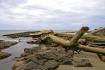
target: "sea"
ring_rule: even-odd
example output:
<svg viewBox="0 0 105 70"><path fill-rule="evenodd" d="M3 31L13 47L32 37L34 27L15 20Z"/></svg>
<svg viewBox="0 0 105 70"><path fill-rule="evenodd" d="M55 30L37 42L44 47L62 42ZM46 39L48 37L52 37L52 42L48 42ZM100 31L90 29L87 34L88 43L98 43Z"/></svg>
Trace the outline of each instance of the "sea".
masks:
<svg viewBox="0 0 105 70"><path fill-rule="evenodd" d="M10 34L14 33L25 32L29 30L27 30L0 30L0 35Z"/></svg>

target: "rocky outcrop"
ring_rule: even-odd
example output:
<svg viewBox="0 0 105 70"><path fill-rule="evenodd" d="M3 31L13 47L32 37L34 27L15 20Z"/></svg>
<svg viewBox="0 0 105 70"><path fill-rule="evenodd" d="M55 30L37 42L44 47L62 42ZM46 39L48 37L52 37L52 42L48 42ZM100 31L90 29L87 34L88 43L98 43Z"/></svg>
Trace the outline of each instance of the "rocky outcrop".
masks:
<svg viewBox="0 0 105 70"><path fill-rule="evenodd" d="M1 52L0 50L0 59L3 59L8 57L12 55L11 54L6 52Z"/></svg>
<svg viewBox="0 0 105 70"><path fill-rule="evenodd" d="M73 63L74 67L92 67L92 65L89 61L88 59L82 59L78 60L75 60Z"/></svg>
<svg viewBox="0 0 105 70"><path fill-rule="evenodd" d="M41 37L41 43L43 43L47 45L47 47L45 46L40 45L39 47L35 47L30 49L25 49L24 52L28 55L23 57L22 57L20 61L24 62L23 61L26 63L22 63L20 66L16 65L14 65L18 67L14 67L14 70L54 70L58 67L60 66L58 65L73 65L73 61L74 49L72 49L73 45L75 48L75 43L77 43L79 39L84 33L88 31L89 28L87 27L82 27L78 33L77 31L77 33L70 41L70 42L63 39L55 36L53 35L47 35L47 38L46 35L42 36ZM53 47L55 42L56 45L57 43L57 47ZM82 63L85 64L85 62ZM58 46L61 45L63 46Z"/></svg>
<svg viewBox="0 0 105 70"><path fill-rule="evenodd" d="M16 63L14 64L13 69L14 70L27 70L25 69L32 70L54 70L60 65L72 65L73 58L72 60L73 55L73 51L69 50L70 51L65 51L65 49L61 47L49 47L45 49L44 49L40 47L41 48L37 47L33 47L35 48L27 49L23 50L26 51L24 52L29 54L26 56L24 56L18 59Z"/></svg>
<svg viewBox="0 0 105 70"><path fill-rule="evenodd" d="M3 41L1 39L0 44L0 59L3 59L8 57L12 55L11 54L6 52L2 52L2 49L4 49L16 44L18 43L16 42Z"/></svg>
<svg viewBox="0 0 105 70"><path fill-rule="evenodd" d="M16 42L5 41L1 41L3 42L0 42L0 49L4 49L16 44L18 43Z"/></svg>

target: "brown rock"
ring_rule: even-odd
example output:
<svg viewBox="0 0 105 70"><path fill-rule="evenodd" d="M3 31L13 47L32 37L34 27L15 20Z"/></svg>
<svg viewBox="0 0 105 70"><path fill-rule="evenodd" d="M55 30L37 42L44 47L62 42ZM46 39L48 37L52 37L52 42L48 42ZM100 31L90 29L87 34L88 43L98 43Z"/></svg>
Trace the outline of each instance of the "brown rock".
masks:
<svg viewBox="0 0 105 70"><path fill-rule="evenodd" d="M0 52L0 59L3 59L8 57L12 55L11 54L6 52Z"/></svg>
<svg viewBox="0 0 105 70"><path fill-rule="evenodd" d="M17 62L13 65L12 69L14 70L21 65L27 63L24 61L20 61L18 62Z"/></svg>

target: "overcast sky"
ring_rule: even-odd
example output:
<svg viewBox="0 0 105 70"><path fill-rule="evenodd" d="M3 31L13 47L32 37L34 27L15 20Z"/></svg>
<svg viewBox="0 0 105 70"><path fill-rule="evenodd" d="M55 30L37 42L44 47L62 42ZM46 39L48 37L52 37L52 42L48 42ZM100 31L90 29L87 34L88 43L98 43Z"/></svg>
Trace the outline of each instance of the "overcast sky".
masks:
<svg viewBox="0 0 105 70"><path fill-rule="evenodd" d="M47 29L64 30L76 30L80 28L82 26L89 26L91 30L92 29L100 27L105 27L105 0L0 0L0 29L15 29L13 30L21 29L25 30L34 29Z"/></svg>

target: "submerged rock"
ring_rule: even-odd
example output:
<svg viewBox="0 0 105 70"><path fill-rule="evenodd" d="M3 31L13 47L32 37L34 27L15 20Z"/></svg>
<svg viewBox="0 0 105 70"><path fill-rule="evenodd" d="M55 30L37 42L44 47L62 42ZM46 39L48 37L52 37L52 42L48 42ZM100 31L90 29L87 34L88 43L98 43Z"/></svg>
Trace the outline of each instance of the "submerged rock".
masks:
<svg viewBox="0 0 105 70"><path fill-rule="evenodd" d="M18 61L20 62L16 62L13 66L12 68L13 70L20 66L20 65L25 64L25 61Z"/></svg>

